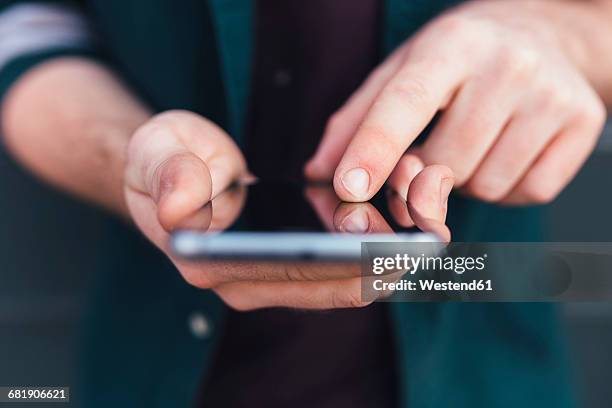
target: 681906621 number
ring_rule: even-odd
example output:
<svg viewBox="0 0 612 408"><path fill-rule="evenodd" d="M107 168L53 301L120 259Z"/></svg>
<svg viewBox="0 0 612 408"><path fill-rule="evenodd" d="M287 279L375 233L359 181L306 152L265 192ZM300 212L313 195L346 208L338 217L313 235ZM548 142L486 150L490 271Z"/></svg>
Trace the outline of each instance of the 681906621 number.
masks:
<svg viewBox="0 0 612 408"><path fill-rule="evenodd" d="M0 402L38 401L69 402L69 387L0 387Z"/></svg>

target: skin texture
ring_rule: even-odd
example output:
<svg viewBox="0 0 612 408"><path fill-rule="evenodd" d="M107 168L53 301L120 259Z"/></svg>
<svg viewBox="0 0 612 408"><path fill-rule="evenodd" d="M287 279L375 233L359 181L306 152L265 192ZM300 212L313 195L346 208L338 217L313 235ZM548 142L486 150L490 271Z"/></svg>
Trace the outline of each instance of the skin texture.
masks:
<svg viewBox="0 0 612 408"><path fill-rule="evenodd" d="M450 231L444 226L448 194L455 184L462 192L484 200L510 204L526 204L550 201L568 183L593 148L605 117L604 103L612 104L612 15L610 1L501 1L470 2L435 19L390 56L330 120L318 152L305 169L309 178L333 180L337 194L346 201L366 201L386 182L399 193L391 199L391 210L401 224L414 225L450 240ZM61 58L39 65L24 75L11 89L2 106L2 133L11 152L31 172L61 189L105 207L132 221L163 252L169 230L188 224L223 227L239 209L239 198L223 212L208 213L207 204L233 181L252 179L239 149L222 129L196 114L177 110L154 115L106 68L83 58ZM355 307L365 305L358 297L358 280L353 269L296 265L280 267L262 264L189 264L174 260L181 275L193 286L215 290L232 308L247 310L270 306L313 308ZM306 195L328 228L347 233L386 228L367 204L344 204L338 207L335 197L307 190ZM410 144L436 112L442 112L442 118L425 145L416 148ZM347 171L362 168L347 178Z"/></svg>
<svg viewBox="0 0 612 408"><path fill-rule="evenodd" d="M80 58L60 58L36 66L20 78L11 88L5 98L2 107L2 136L9 151L29 170L49 183L89 201L103 206L126 217L130 216L123 196L123 176L125 169L127 144L136 128L150 117L148 109L133 97L110 71L96 63Z"/></svg>
<svg viewBox="0 0 612 408"><path fill-rule="evenodd" d="M305 309L323 309L367 306L371 301L361 301L361 269L359 263L332 263L205 261L194 263L175 258L168 254L186 281L197 287L213 290L229 305L238 310L248 310L275 306ZM306 198L329 231L336 233L392 233L392 229L377 210L369 203L342 203L330 188L309 187L303 192ZM403 210L412 216L424 231L434 233L448 240L451 236L444 223L446 196L442 202L440 196L428 194L438 186L440 177L447 177L449 170L432 167L426 169L415 178L415 183L423 183L422 190L427 194L418 194L418 187L413 194L416 198L410 208L402 198ZM221 231L231 225L239 215L248 190L243 186L222 193L205 206L184 218L176 227L215 232ZM145 234L158 248L167 253L168 233L155 216L156 206L150 195L128 190L127 199L137 224ZM418 212L420 207L428 212Z"/></svg>
<svg viewBox="0 0 612 408"><path fill-rule="evenodd" d="M234 180L246 180L250 178L240 151L222 130L203 118L189 112L172 111L155 116L136 131L128 148L128 163L126 175L126 201L135 223L148 238L167 254L168 231L187 226L220 230L232 223L245 199L238 194L228 197L223 194L213 201L211 210L205 205ZM228 304L238 310L248 310L265 307L284 306L307 309L320 309L365 306L368 302L360 302L361 282L359 265L240 262L184 262L169 255L187 282L200 288L212 289ZM449 189L440 195L442 180L453 180L450 170L443 166L429 166L415 176L410 202L409 211L418 226L449 241L450 233L444 225ZM323 192L310 190L306 195L321 218L330 230L349 233L390 231L389 227L375 209L368 203L353 203L360 208L337 207L340 202L336 195L322 197ZM218 215L214 208L222 208L223 214Z"/></svg>
<svg viewBox="0 0 612 408"><path fill-rule="evenodd" d="M167 246L169 231L181 227L224 229L238 216L243 198L221 195L215 214L210 213L208 203L234 181L248 181L252 179L240 150L223 130L201 116L185 111L170 111L151 116L146 109L125 91L119 81L103 67L83 59L54 60L31 71L11 90L3 114L8 146L18 159L39 176L77 195L103 205L131 220L153 243L170 256ZM230 306L240 310L277 306L315 309L364 306L368 303L360 301L360 272L356 265L236 263L190 263L171 258L186 281L199 288L215 290ZM436 233L448 240L451 234L444 225L447 197L429 193L440 190L441 180L452 178L450 169L440 166L431 166L414 176L423 187L414 189L411 210L422 223L423 229ZM372 207L364 203L364 211L338 212L337 227L333 215L339 199L334 195L323 204L316 193L309 193L310 199L318 203L317 210L330 229L348 232L344 226L363 225L361 214L367 217L366 231L388 230ZM28 107L49 113L32 122ZM59 88L63 94L62 103L56 104Z"/></svg>
<svg viewBox="0 0 612 408"><path fill-rule="evenodd" d="M331 117L319 148L304 170L311 179L333 180L337 193L346 201L363 201L372 197L386 181L404 196L414 171L411 155L417 155L425 165L439 164L449 166L455 174L456 187L466 194L485 201L516 205L545 203L553 200L575 175L595 146L607 114L602 98L611 103L610 74L603 74L602 69L612 69L611 60L592 54L595 50L612 49L610 2L516 1L478 1L467 3L438 17L405 43L373 72L360 89ZM416 150L411 144L438 111L442 115L427 141Z"/></svg>

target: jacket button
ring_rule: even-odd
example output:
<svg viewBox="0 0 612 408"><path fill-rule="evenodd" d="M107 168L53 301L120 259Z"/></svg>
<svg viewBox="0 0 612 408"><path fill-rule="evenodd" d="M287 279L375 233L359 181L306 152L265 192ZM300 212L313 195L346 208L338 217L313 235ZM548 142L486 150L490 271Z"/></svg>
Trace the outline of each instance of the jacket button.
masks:
<svg viewBox="0 0 612 408"><path fill-rule="evenodd" d="M280 87L285 87L289 85L292 81L292 75L290 71L286 69L279 69L274 73L273 80L275 86Z"/></svg>
<svg viewBox="0 0 612 408"><path fill-rule="evenodd" d="M192 312L188 317L188 325L191 332L193 336L197 339L203 339L207 338L211 335L212 329L211 325L209 321L202 313L198 312Z"/></svg>

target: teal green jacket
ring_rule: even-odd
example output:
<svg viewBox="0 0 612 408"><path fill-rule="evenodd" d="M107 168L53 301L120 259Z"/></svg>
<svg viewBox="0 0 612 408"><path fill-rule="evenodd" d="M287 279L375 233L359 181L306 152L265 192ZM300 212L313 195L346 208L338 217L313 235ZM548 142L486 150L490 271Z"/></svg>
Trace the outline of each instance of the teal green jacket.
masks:
<svg viewBox="0 0 612 408"><path fill-rule="evenodd" d="M112 66L132 90L157 111L180 108L198 112L221 124L241 144L249 93L252 50L253 3L247 0L91 0L77 2L97 30L97 40L89 43L61 45L17 56L0 70L0 90L2 96L16 79L35 64L60 55L85 55ZM550 304L524 304L396 303L391 305L398 358L388 363L399 367L402 406L413 408L455 407L460 408L571 407L575 401L567 370L561 332ZM85 333L83 386L78 391L89 406L190 406L201 386L222 333L226 308L214 294L189 287L168 262L124 227L116 226L112 232L119 256L113 270L108 272L108 280L120 279L125 290L115 292L91 307L92 322ZM457 241L527 241L541 239L539 221L536 209L504 209L455 197L449 205L449 224ZM382 50L387 54L453 2L429 0L385 0ZM203 319L206 328L195 335L188 328L195 315ZM2 1L2 12L24 1ZM227 392L240 392L240 383L234 389Z"/></svg>

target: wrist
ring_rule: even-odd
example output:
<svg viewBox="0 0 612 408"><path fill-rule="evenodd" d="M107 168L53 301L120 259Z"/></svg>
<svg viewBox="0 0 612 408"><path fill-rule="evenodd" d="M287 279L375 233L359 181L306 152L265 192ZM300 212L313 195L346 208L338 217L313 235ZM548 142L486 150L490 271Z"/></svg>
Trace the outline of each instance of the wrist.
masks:
<svg viewBox="0 0 612 408"><path fill-rule="evenodd" d="M123 176L127 146L134 130L150 116L148 109L131 95L107 68L95 62L82 58L58 58L40 64L27 72L12 86L3 101L2 118L3 135L9 151L26 167L41 178L60 188L119 214L126 215L127 211L123 194Z"/></svg>
<svg viewBox="0 0 612 408"><path fill-rule="evenodd" d="M125 173L127 166L127 150L133 134L139 126L150 118L149 114L143 111L136 115L127 122L123 121L118 123L99 123L91 125L89 132L92 139L99 140L98 147L98 156L92 159L92 168L105 169L99 178L100 188L105 197L96 200L107 208L125 218L130 218L125 198Z"/></svg>

